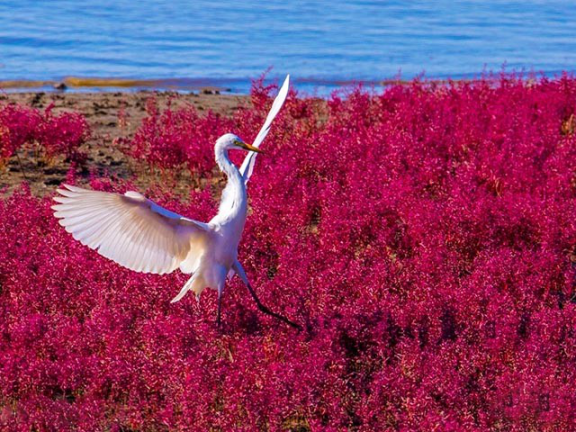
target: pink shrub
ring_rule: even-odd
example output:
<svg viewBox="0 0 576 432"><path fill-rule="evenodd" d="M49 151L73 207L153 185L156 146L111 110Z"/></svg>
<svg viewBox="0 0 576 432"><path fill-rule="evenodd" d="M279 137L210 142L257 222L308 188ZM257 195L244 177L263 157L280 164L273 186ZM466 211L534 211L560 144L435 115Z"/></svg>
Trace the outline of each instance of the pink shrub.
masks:
<svg viewBox="0 0 576 432"><path fill-rule="evenodd" d="M35 143L42 147L49 158L59 155L62 155L76 161L81 161L84 157L78 149L90 136L90 128L84 117L77 113L70 113L66 112L54 115L52 111L53 106L49 106L43 113L36 109L15 105L0 105L0 161L6 160L13 155L16 150L28 143Z"/></svg>
<svg viewBox="0 0 576 432"><path fill-rule="evenodd" d="M15 105L0 105L0 164L14 154L15 151L26 143L34 140L36 130L41 121L41 117L37 110L27 108Z"/></svg>
<svg viewBox="0 0 576 432"><path fill-rule="evenodd" d="M83 158L78 149L90 136L90 128L85 118L81 114L75 113L65 112L58 114L53 114L51 105L43 112L43 120L37 134L38 143L43 146L48 156L63 155L73 160L81 161Z"/></svg>
<svg viewBox="0 0 576 432"><path fill-rule="evenodd" d="M215 293L204 293L199 308L191 295L175 306L168 303L187 278L179 273L166 276L142 275L121 268L73 240L53 219L49 199L36 199L26 189L0 201L0 378L0 423L4 429L35 430L446 430L574 430L576 362L576 179L576 136L569 124L576 108L576 78L531 81L505 75L499 79L437 85L415 81L374 95L357 88L331 97L325 106L292 94L270 133L249 185L251 208L239 256L263 301L306 326L301 334L258 313L243 286L233 279L224 298L224 329L215 327ZM136 139L145 161L160 164L165 170L186 164L199 172L210 172L214 137L229 130L252 140L271 101L255 88L254 109L238 111L232 119L200 116L191 109L150 112ZM183 203L158 186L150 196L176 211L206 221L217 208L209 185ZM130 187L95 178L93 188L123 190ZM180 147L177 157L169 152Z"/></svg>
<svg viewBox="0 0 576 432"><path fill-rule="evenodd" d="M212 171L214 164L214 159L211 144L229 129L230 121L209 111L206 116L201 117L193 106L176 111L169 107L163 111L159 111L154 98L147 101L147 115L129 147L129 154L137 159L164 170L185 166L195 174L204 175Z"/></svg>

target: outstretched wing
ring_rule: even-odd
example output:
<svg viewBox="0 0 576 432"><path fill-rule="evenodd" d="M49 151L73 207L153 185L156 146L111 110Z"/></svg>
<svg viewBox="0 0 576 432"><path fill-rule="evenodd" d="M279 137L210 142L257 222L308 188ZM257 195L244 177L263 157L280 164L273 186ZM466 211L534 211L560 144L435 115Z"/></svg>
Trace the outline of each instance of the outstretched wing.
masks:
<svg viewBox="0 0 576 432"><path fill-rule="evenodd" d="M270 130L271 124L285 102L289 88L289 76L288 74L274 101L270 111L263 126L254 141L252 145L258 148L263 141ZM257 153L255 152L249 152L240 168L240 172L244 179L245 183L247 183L253 171Z"/></svg>
<svg viewBox="0 0 576 432"><path fill-rule="evenodd" d="M190 252L199 257L203 252L207 235L208 225L180 216L161 207L137 192L127 192L123 195L82 189L74 186L64 185L66 189L58 189L59 196L53 197L58 204L52 207L59 222L77 240L95 250L100 254L123 266L135 271L160 274L172 272L187 258L190 262Z"/></svg>

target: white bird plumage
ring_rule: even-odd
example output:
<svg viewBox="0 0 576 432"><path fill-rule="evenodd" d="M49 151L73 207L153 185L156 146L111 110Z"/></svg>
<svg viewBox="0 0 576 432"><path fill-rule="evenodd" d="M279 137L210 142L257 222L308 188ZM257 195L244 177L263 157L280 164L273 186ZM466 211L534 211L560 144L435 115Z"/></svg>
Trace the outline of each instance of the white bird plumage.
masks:
<svg viewBox="0 0 576 432"><path fill-rule="evenodd" d="M234 134L226 134L219 138L215 145L215 160L228 179L217 214L209 223L198 222L165 209L139 193L131 191L121 194L93 191L67 185L56 191L60 194L53 198L58 203L52 207L59 222L78 241L119 264L134 271L159 274L170 273L178 268L184 273L192 275L172 302L180 301L188 291L193 291L198 297L205 288L218 290L218 324L220 320L221 297L224 290L227 275L237 273L250 291L260 310L297 327L295 323L278 314L272 312L260 302L237 258L237 251L246 219L248 204L246 185L253 171L257 152L287 96L289 85L288 75L275 100L263 126L252 145L246 144ZM242 149L250 151L239 170L230 160L227 152L232 149Z"/></svg>

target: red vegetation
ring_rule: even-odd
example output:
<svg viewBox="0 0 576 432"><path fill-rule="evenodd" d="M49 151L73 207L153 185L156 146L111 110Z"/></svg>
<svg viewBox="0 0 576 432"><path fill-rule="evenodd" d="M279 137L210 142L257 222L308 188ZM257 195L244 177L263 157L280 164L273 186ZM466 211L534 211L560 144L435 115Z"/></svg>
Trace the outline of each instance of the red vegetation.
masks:
<svg viewBox="0 0 576 432"><path fill-rule="evenodd" d="M43 111L31 108L14 105L0 105L0 166L19 149L27 144L36 144L42 148L47 158L52 158L58 155L63 155L71 160L79 162L83 160L83 156L78 149L90 136L90 129L84 117L76 113L63 112L55 115L52 111L52 105Z"/></svg>
<svg viewBox="0 0 576 432"><path fill-rule="evenodd" d="M36 136L38 127L40 123L40 115L38 111L33 109L22 107L15 105L2 105L0 109L0 166L20 148L26 143L34 141Z"/></svg>
<svg viewBox="0 0 576 432"><path fill-rule="evenodd" d="M128 150L129 155L150 165L163 170L186 166L192 171L201 176L211 171L214 167L214 156L209 150L213 147L213 143L233 126L231 122L210 112L205 116L201 116L193 106L175 111L169 108L161 113L156 105L155 99L151 98L147 102L146 110L148 115L137 132Z"/></svg>
<svg viewBox="0 0 576 432"><path fill-rule="evenodd" d="M38 141L44 148L48 156L52 157L59 154L63 155L73 160L82 161L82 156L78 151L79 146L85 142L89 137L90 131L88 124L82 115L75 113L62 113L56 116L52 112L52 107L49 107L44 111L41 125L39 130Z"/></svg>
<svg viewBox="0 0 576 432"><path fill-rule="evenodd" d="M378 96L358 90L332 97L325 106L291 94L264 145L268 154L259 158L249 188L252 212L247 222L239 257L263 301L306 327L301 334L258 313L243 285L233 279L224 298L224 330L215 328L215 293L204 293L199 308L191 295L175 306L168 303L185 281L184 275L141 275L121 268L73 240L53 219L49 199L35 199L26 190L0 201L0 385L0 425L21 430L453 430L576 430L576 340L576 138L573 125L576 108L576 78L533 81L505 77L496 82L453 83L439 86L419 82L390 88ZM214 138L229 130L251 141L262 122L270 102L265 89L255 88L255 109L239 111L234 117L200 116L192 110L158 112L152 109L134 140L134 155L167 170L184 164L201 175L211 170ZM157 191L153 197L170 208L204 221L216 211L212 187L208 184L183 203ZM111 187L104 178L93 182L93 188Z"/></svg>

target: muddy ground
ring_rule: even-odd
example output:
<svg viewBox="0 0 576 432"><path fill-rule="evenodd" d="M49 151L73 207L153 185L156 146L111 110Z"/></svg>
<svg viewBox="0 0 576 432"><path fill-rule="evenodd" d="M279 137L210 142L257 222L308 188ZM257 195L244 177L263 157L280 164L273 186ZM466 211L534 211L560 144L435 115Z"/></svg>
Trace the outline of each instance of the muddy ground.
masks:
<svg viewBox="0 0 576 432"><path fill-rule="evenodd" d="M87 154L87 162L76 170L76 174L84 181L88 181L90 173L107 174L125 179L132 179L137 168L118 148L116 138L131 138L146 115L146 100L155 95L160 107L165 107L168 101L175 107L191 104L201 112L209 110L225 115L229 115L238 108L250 106L249 96L220 95L210 89L199 93L179 94L171 92L117 92L81 93L45 92L0 93L0 104L13 103L41 109L54 103L54 112L67 111L79 112L85 116L91 127L92 136L80 149ZM70 163L63 158L47 161L35 154L32 148L21 149L9 160L7 166L0 168L0 189L9 194L23 182L27 182L35 195L41 196L51 193L65 178L70 169ZM157 173L139 171L137 184L141 187L145 187L157 180ZM177 178L174 183L177 191L183 192L186 187L186 178Z"/></svg>

